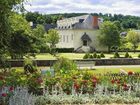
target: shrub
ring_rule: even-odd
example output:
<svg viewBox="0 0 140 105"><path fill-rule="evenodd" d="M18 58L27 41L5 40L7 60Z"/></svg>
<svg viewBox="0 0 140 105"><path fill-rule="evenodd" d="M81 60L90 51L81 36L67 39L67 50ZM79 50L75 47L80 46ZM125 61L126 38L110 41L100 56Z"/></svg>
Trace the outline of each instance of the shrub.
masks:
<svg viewBox="0 0 140 105"><path fill-rule="evenodd" d="M127 51L125 54L125 58L129 58L129 53Z"/></svg>
<svg viewBox="0 0 140 105"><path fill-rule="evenodd" d="M140 58L140 54L138 54L138 58Z"/></svg>
<svg viewBox="0 0 140 105"><path fill-rule="evenodd" d="M94 57L91 55L88 57L92 59Z"/></svg>
<svg viewBox="0 0 140 105"><path fill-rule="evenodd" d="M100 59L102 57L100 55L96 55L98 56L96 57Z"/></svg>
<svg viewBox="0 0 140 105"><path fill-rule="evenodd" d="M101 58L105 58L105 56L103 52L101 52L100 56Z"/></svg>
<svg viewBox="0 0 140 105"><path fill-rule="evenodd" d="M88 53L86 53L83 58L83 59L87 59L90 58L90 54Z"/></svg>
<svg viewBox="0 0 140 105"><path fill-rule="evenodd" d="M31 74L37 71L37 68L36 64L37 66L36 62L31 59L32 58L26 57L28 58L24 59L24 73L27 74Z"/></svg>
<svg viewBox="0 0 140 105"><path fill-rule="evenodd" d="M93 58L97 58L97 55L95 51L93 54Z"/></svg>
<svg viewBox="0 0 140 105"><path fill-rule="evenodd" d="M130 56L129 54L129 58L132 58L131 54Z"/></svg>
<svg viewBox="0 0 140 105"><path fill-rule="evenodd" d="M74 48L56 48L56 51L60 53L70 53L74 51Z"/></svg>
<svg viewBox="0 0 140 105"><path fill-rule="evenodd" d="M76 70L77 68L76 64L71 60L70 60L66 58L60 57L62 58L58 58L57 62L53 65L55 71L63 74L69 74L72 70Z"/></svg>
<svg viewBox="0 0 140 105"><path fill-rule="evenodd" d="M119 58L120 56L118 52L115 52L114 54L114 58Z"/></svg>

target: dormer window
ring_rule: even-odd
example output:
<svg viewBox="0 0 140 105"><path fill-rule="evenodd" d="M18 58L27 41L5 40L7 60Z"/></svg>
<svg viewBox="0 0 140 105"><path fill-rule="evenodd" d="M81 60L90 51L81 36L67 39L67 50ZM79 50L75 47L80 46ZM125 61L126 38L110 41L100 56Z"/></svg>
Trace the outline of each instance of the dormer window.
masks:
<svg viewBox="0 0 140 105"><path fill-rule="evenodd" d="M84 20L85 19L79 19L79 23L82 23Z"/></svg>

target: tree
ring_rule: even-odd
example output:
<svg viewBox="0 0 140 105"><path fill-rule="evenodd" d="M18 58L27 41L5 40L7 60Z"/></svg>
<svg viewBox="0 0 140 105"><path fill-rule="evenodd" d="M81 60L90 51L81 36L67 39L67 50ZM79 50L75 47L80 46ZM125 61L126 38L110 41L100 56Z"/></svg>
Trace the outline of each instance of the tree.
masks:
<svg viewBox="0 0 140 105"><path fill-rule="evenodd" d="M140 33L137 32L133 30L130 30L127 35L126 37L128 42L130 42L133 46L134 54L136 49L137 48L140 41Z"/></svg>
<svg viewBox="0 0 140 105"><path fill-rule="evenodd" d="M50 52L52 55L55 55L55 51L56 45L59 41L59 35L57 31L58 30L52 29L51 28L48 32L47 37L46 35L47 39L47 43L49 44Z"/></svg>
<svg viewBox="0 0 140 105"><path fill-rule="evenodd" d="M33 34L33 36L37 39L35 44L35 48L36 48L38 52L47 52L47 50L48 48L46 39L45 34L46 33L44 28L43 25L37 25L37 27L32 30Z"/></svg>
<svg viewBox="0 0 140 105"><path fill-rule="evenodd" d="M20 9L24 6L20 5L17 6L17 4L21 4L24 0L1 0L0 3L0 45L1 53L5 52L7 50L8 42L9 42L10 28L8 17L11 15L13 9L14 10L15 10L19 8Z"/></svg>
<svg viewBox="0 0 140 105"><path fill-rule="evenodd" d="M33 49L32 44L34 43L33 38L31 35L27 35L24 31L25 30L19 30L14 32L13 32L11 36L10 45L9 51L12 58L14 59L19 58L24 58L22 57Z"/></svg>
<svg viewBox="0 0 140 105"><path fill-rule="evenodd" d="M12 32L17 31L22 29L22 31L23 29L26 34L30 34L31 36L32 30L31 32L31 27L30 26L28 21L27 23L27 20L21 15L17 13L11 13L11 15L9 17L9 25L11 26L11 30Z"/></svg>
<svg viewBox="0 0 140 105"><path fill-rule="evenodd" d="M109 21L104 22L101 26L100 31L101 36L100 34L99 39L99 40L101 44L107 46L108 48L108 52L110 52L111 47L115 46L119 46L120 42L120 38L119 33L117 26L113 23Z"/></svg>

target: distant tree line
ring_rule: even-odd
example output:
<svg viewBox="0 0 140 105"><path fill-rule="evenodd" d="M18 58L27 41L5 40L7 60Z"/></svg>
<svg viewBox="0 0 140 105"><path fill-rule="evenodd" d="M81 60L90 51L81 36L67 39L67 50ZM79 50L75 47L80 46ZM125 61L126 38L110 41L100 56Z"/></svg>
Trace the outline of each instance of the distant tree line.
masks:
<svg viewBox="0 0 140 105"><path fill-rule="evenodd" d="M57 20L64 18L68 18L82 15L86 15L88 13L65 13L61 14L63 13L55 14L41 14L37 12L29 12L26 14L25 15L27 21L31 21L36 24L46 24L44 23L51 24L56 24ZM103 18L105 22L106 21L117 21L122 25L120 26L124 29L134 28L132 29L139 29L140 27L140 17L127 15L125 16L121 14L113 14L115 15L109 14L95 13L91 13L92 15L96 15Z"/></svg>

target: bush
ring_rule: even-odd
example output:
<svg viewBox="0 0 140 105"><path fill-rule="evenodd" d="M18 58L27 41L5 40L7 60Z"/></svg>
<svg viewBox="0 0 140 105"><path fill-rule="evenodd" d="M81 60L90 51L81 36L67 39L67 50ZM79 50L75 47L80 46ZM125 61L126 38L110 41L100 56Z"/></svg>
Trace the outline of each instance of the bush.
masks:
<svg viewBox="0 0 140 105"><path fill-rule="evenodd" d="M83 58L83 59L87 59L90 58L90 54L88 53L86 53Z"/></svg>
<svg viewBox="0 0 140 105"><path fill-rule="evenodd" d="M101 52L100 56L101 58L105 58L105 56L103 52Z"/></svg>
<svg viewBox="0 0 140 105"><path fill-rule="evenodd" d="M96 57L100 59L102 57L100 55L96 55L98 56Z"/></svg>
<svg viewBox="0 0 140 105"><path fill-rule="evenodd" d="M129 58L129 53L127 51L125 54L125 58Z"/></svg>
<svg viewBox="0 0 140 105"><path fill-rule="evenodd" d="M97 58L97 55L95 51L93 54L93 58Z"/></svg>
<svg viewBox="0 0 140 105"><path fill-rule="evenodd" d="M140 54L139 53L138 58L140 58Z"/></svg>
<svg viewBox="0 0 140 105"><path fill-rule="evenodd" d="M88 57L92 59L94 57L92 55L88 55L90 56Z"/></svg>
<svg viewBox="0 0 140 105"><path fill-rule="evenodd" d="M119 58L120 56L118 52L115 52L114 54L114 58Z"/></svg>
<svg viewBox="0 0 140 105"><path fill-rule="evenodd" d="M66 58L61 57L61 59L60 57L57 61L53 66L55 71L60 73L63 74L69 74L72 70L76 70L77 68L76 64L71 60L70 60Z"/></svg>
<svg viewBox="0 0 140 105"><path fill-rule="evenodd" d="M56 48L56 52L63 53L70 53L74 51L74 48Z"/></svg>

